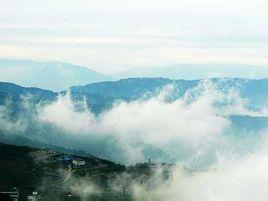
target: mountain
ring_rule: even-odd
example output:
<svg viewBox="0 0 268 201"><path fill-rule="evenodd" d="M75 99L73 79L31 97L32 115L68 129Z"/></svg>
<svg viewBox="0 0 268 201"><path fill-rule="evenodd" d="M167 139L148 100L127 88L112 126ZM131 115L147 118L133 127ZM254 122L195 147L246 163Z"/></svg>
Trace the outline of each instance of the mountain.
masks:
<svg viewBox="0 0 268 201"><path fill-rule="evenodd" d="M117 139L109 137L78 135L74 138L66 132L59 129L52 125L44 123L40 123L36 115L41 107L56 100L59 95L63 95L66 91L59 93L32 87L22 87L15 84L0 82L0 141L14 144L36 146L41 146L44 144L67 147L86 151L91 154L108 159L114 159L117 161L126 161L127 159L120 153L124 152L116 145L118 144ZM107 96L103 95L118 82L109 82L109 87L105 90L96 93L96 88L99 88L93 84L92 93L87 93L88 104L89 108L95 113L101 113L116 101L121 98L128 98L128 100L134 100L133 98L120 94L116 94L116 88L113 94ZM147 145L143 145L145 154L149 155L147 150L156 152L160 156L168 157L157 148ZM75 103L84 99L78 92L71 95ZM125 85L127 80L119 82L119 85L122 89ZM159 86L159 84L156 84L151 90ZM131 83L135 85L134 79ZM156 83L161 82L156 79ZM148 91L145 86L144 91ZM102 83L105 85L106 82Z"/></svg>
<svg viewBox="0 0 268 201"><path fill-rule="evenodd" d="M53 94L58 94L54 92L53 91L41 89L36 87L23 87L16 84L5 82L0 82L0 93L1 91L2 95L7 94L5 95L12 94L12 97L18 97L16 98L23 96L29 95L37 97L37 96L41 97L45 99L53 96Z"/></svg>
<svg viewBox="0 0 268 201"><path fill-rule="evenodd" d="M109 81L132 78L156 78L160 77L175 80L179 79L192 80L218 77L220 78L225 77L229 77L236 78L234 77L247 78L257 78L259 79L268 77L268 68L261 66L226 64L184 64L162 67L156 67L134 68L126 71L108 75L96 72L88 68L61 62L42 62L27 60L16 60L0 59L0 81L5 82L9 82L28 87L36 87L56 91L62 91L70 87L85 85L98 82Z"/></svg>
<svg viewBox="0 0 268 201"><path fill-rule="evenodd" d="M115 101L120 100L127 101L127 102L136 100L142 98L149 98L159 93L165 86L169 85L173 85L176 87L177 91L174 98L178 98L185 94L188 89L192 88L198 84L199 80L172 80L164 78L131 78L127 79L124 79L117 81L102 82L90 84L82 86L76 86L72 87L67 91L70 91L72 95L73 99L82 101L85 97L89 107L94 112L98 113L112 106Z"/></svg>
<svg viewBox="0 0 268 201"><path fill-rule="evenodd" d="M141 183L144 189L151 191L153 184L158 184L160 179L168 182L172 175L172 171L176 166L175 164L157 163L149 162L141 163L130 166L119 164L92 156L82 156L72 152L73 150L50 148L45 147L41 148L36 148L25 146L16 146L4 143L0 143L0 200L5 201L14 200L14 195L17 195L20 201L29 201L28 196L33 194L41 196L42 200L46 201L50 200L57 201L109 201L132 201L137 200L135 191L132 189ZM163 170L160 173L159 169ZM41 200L39 199L31 199L34 200ZM158 177L155 176L156 172ZM185 171L188 171L185 167Z"/></svg>
<svg viewBox="0 0 268 201"><path fill-rule="evenodd" d="M89 84L81 86L74 86L60 92L55 92L34 87L23 87L12 83L0 82L0 104L4 105L6 100L13 100L8 103L21 103L25 97L30 96L33 104L37 104L55 101L59 95L66 95L69 91L74 102L86 100L86 102L93 113L100 113L112 106L114 102L121 100L129 102L139 99L146 99L156 95L167 85L171 85L174 87L170 101L177 99L185 95L190 90L198 86L198 84L203 80L172 80L164 78L130 78L117 81L108 81ZM239 90L241 98L245 98L249 107L257 109L267 104L268 96L268 79L257 79L259 80L233 78L225 79L215 78L209 80L213 83L221 90L224 92L231 89Z"/></svg>
<svg viewBox="0 0 268 201"><path fill-rule="evenodd" d="M96 82L109 80L112 79L108 76L91 70L87 68L73 65L61 62L39 62L27 60L12 60L0 59L0 81L5 82L11 82L20 85L30 87L37 87L51 90L56 91L60 91L75 85L83 85Z"/></svg>
<svg viewBox="0 0 268 201"><path fill-rule="evenodd" d="M113 107L114 103L122 100L128 102L134 101L140 99L147 99L160 93L163 88L168 85L173 86L172 92L166 101L172 101L181 98L190 91L196 88L202 80L173 80L162 78L132 78L112 82L110 81L89 84L82 86L74 86L60 92L56 92L30 87L22 87L15 84L0 82L0 141L22 145L39 146L46 144L53 146L58 146L81 150L96 156L119 162L129 162L124 150L115 135L100 135L93 133L89 135L77 133L72 133L72 131L63 129L48 122L39 121L37 115L40 108L57 100L59 95L61 96L69 93L74 103L76 111L84 110L84 101L87 105L89 110L97 117L102 114L107 110ZM240 97L247 99L247 106L255 111L261 108L267 104L268 96L268 79L253 80L249 79L216 79L210 79L210 82L215 84L223 93L233 90L240 90ZM257 133L257 131L268 127L268 119L263 117L236 115L228 117L231 123L231 127L228 133L235 133L239 136L249 135L247 133ZM172 161L172 156L168 157L164 151L153 145L141 142L137 145L142 151L145 158L150 158L155 161L160 160L167 162ZM61 114L56 114L58 112L64 112L64 108L53 112L59 119ZM72 119L75 122L80 120L79 115ZM199 91L193 90L198 95ZM225 105L218 105L221 107ZM83 104L80 109L81 103Z"/></svg>
<svg viewBox="0 0 268 201"><path fill-rule="evenodd" d="M111 82L102 82L90 84L82 86L76 86L72 87L67 91L70 91L72 95L75 100L83 100L85 97L88 101L89 105L95 112L94 108L99 107L103 109L107 108L109 106L116 100L132 101L141 98L148 98L156 95L164 87L171 84L174 88L171 98L169 99L174 100L183 96L190 90L198 86L199 82L204 80L173 80L165 78L129 78ZM245 98L248 102L248 106L252 108L258 108L263 106L267 104L268 96L268 79L255 79L233 78L212 78L214 79L209 79L217 88L223 92L226 92L230 90L236 90L240 92L241 98ZM95 110L98 111L99 109Z"/></svg>
<svg viewBox="0 0 268 201"><path fill-rule="evenodd" d="M148 77L152 78L156 77L160 77L172 79L204 79L217 77L220 78L228 77L231 78L241 77L239 78L249 78L258 79L268 77L268 70L267 66L259 66L236 64L179 64L177 65L168 66L160 67L155 66L153 67L142 67L130 69L126 71L114 74L114 77L121 79L128 78L134 78Z"/></svg>

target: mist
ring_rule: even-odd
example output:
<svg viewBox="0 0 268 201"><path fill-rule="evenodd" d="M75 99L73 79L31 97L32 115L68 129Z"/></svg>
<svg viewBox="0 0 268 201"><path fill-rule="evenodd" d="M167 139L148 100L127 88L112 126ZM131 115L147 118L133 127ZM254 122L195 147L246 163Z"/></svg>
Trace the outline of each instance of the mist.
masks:
<svg viewBox="0 0 268 201"><path fill-rule="evenodd" d="M86 100L79 103L74 103L71 98L71 94L58 97L57 101L39 109L38 114L38 121L49 124L66 133L73 138L83 138L90 142L97 138L99 141L112 140L121 151L120 155L124 155L124 163L131 164L147 161L150 156L147 150L156 150L163 154L157 157L153 157L155 161L160 161L166 158L166 162L173 162L187 165L190 168L204 168L216 161L218 152L237 152L242 153L246 152L249 145L253 150L260 139L256 140L252 143L248 144L252 137L248 134L242 138L237 138L232 128L232 123L229 118L232 115L251 115L255 116L264 115L266 109L264 108L260 111L250 110L247 106L247 100L241 98L238 91L231 89L225 93L218 89L217 86L209 81L201 81L197 87L190 90L181 98L174 100L170 100L170 96L176 92L174 86L168 85L159 91L156 95L149 98L142 97L139 99L131 102L119 101L115 102L112 108L105 111L99 115L94 114L87 108ZM118 161L116 156L112 156L112 160ZM79 104L80 110L76 109Z"/></svg>
<svg viewBox="0 0 268 201"><path fill-rule="evenodd" d="M112 107L96 115L88 106L86 98L81 101L74 101L70 92L64 95L59 95L57 99L43 104L35 104L31 101L33 97L22 97L22 108L24 112L18 115L12 116L9 105L12 103L8 101L0 109L1 113L0 120L1 130L5 131L5 135L20 135L32 140L38 140L47 144L85 151L98 157L104 158L129 165L146 162L150 157L153 164L169 163L173 165L168 179L163 179L161 175L165 169L160 166L154 170L154 176L142 183L132 175L124 174L120 175L110 184L110 188L114 189L128 181L132 181L128 186L134 200L178 200L182 201L213 200L221 201L226 200L266 200L268 167L267 148L267 127L258 127L254 129L243 129L235 124L232 119L233 116L258 118L267 116L267 108L264 104L261 108L255 109L249 108L249 100L241 97L239 89L231 88L226 91L221 90L217 85L209 80L201 80L197 86L187 91L182 97L174 98L178 92L174 85L167 85L159 90L153 95L141 97L133 101L125 101L121 100L115 101ZM71 178L66 182L82 198L99 191L94 182L86 179Z"/></svg>

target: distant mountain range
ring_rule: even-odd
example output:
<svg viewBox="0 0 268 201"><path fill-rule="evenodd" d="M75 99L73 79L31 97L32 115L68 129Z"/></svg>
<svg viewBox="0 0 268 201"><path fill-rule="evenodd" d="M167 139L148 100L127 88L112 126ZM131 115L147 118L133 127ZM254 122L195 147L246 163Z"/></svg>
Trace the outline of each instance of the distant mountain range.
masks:
<svg viewBox="0 0 268 201"><path fill-rule="evenodd" d="M55 92L34 87L23 87L12 83L0 82L0 102L10 96L13 100L20 101L20 97L30 95L38 102L55 100L60 94L64 95L70 92L71 96L74 101L81 101L86 100L89 109L95 113L100 113L112 106L115 101L120 100L127 101L127 102L136 100L140 98L149 98L156 95L164 87L171 84L174 88L174 91L169 98L173 100L177 99L183 96L191 89L196 88L201 80L174 80L163 78L130 78L128 79L124 79L117 81L108 81L89 84L81 86L74 86L60 92ZM249 108L258 108L267 104L268 96L268 79L261 79L257 80L232 78L228 79L219 79L215 78L209 80L213 83L223 92L231 89L239 91L241 98L247 99Z"/></svg>
<svg viewBox="0 0 268 201"><path fill-rule="evenodd" d="M112 80L109 76L96 72L87 68L73 65L61 62L39 62L28 60L12 60L0 59L0 81L7 82L11 82L20 85L30 87L37 87L51 90L56 91L60 91L75 85L83 85L96 82L103 81Z"/></svg>
<svg viewBox="0 0 268 201"><path fill-rule="evenodd" d="M217 78L255 78L259 79L268 77L268 70L267 66L241 65L243 64L178 64L176 65L160 67L155 66L153 67L143 67L135 68L113 75L121 79L126 78L136 78L147 77L151 78L156 77L160 77L172 79L194 79Z"/></svg>
<svg viewBox="0 0 268 201"><path fill-rule="evenodd" d="M28 60L16 60L0 59L0 81L13 83L27 87L37 87L54 91L62 91L70 87L105 81L112 81L130 78L146 78L144 77L152 78L159 77L171 79L183 79L192 80L217 77L242 78L263 78L268 77L268 68L260 66L242 65L220 64L184 64L162 67L143 67L131 69L126 71L108 75L96 72L88 68L61 62L40 62Z"/></svg>

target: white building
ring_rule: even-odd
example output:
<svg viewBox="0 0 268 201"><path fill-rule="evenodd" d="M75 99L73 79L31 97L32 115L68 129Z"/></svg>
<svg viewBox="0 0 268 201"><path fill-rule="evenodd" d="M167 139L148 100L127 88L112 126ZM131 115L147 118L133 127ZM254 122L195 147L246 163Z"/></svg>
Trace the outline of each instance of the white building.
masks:
<svg viewBox="0 0 268 201"><path fill-rule="evenodd" d="M84 166L85 165L85 161L80 159L73 159L72 164L75 166Z"/></svg>

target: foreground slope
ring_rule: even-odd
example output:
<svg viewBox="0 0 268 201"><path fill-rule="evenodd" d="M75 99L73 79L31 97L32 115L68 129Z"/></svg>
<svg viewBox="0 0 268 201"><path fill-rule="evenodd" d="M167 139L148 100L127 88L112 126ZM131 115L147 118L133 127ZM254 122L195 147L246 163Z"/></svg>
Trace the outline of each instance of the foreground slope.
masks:
<svg viewBox="0 0 268 201"><path fill-rule="evenodd" d="M18 188L20 192L21 200L26 200L26 195L30 195L32 191L38 191L44 193L44 200L49 200L49 196L67 196L68 192L71 193L71 186L69 186L67 176L63 174L63 171L69 172L69 177L81 178L85 179L86 175L90 176L87 181L93 181L102 188L105 188L105 182L107 182L108 177L125 171L125 167L106 160L103 160L92 156L84 157L73 155L67 153L54 151L46 148L42 149L33 148L21 146L16 146L0 143L0 191L8 191L14 187ZM75 166L72 161L84 161L84 165L79 166ZM60 197L50 197L54 200L61 200Z"/></svg>
<svg viewBox="0 0 268 201"><path fill-rule="evenodd" d="M154 168L161 167L166 169L165 173L166 177L173 165L163 164L154 164L146 163L128 167L91 156L84 156L69 154L70 150L66 150L61 152L46 148L39 149L23 146L17 146L0 143L0 197L6 195L1 192L7 192L15 188L19 191L19 200L26 200L27 196L32 194L33 190L34 191L42 194L42 200L46 201L85 200L97 201L101 200L106 201L117 200L128 201L133 200L131 188L133 184L147 183L153 174Z"/></svg>

